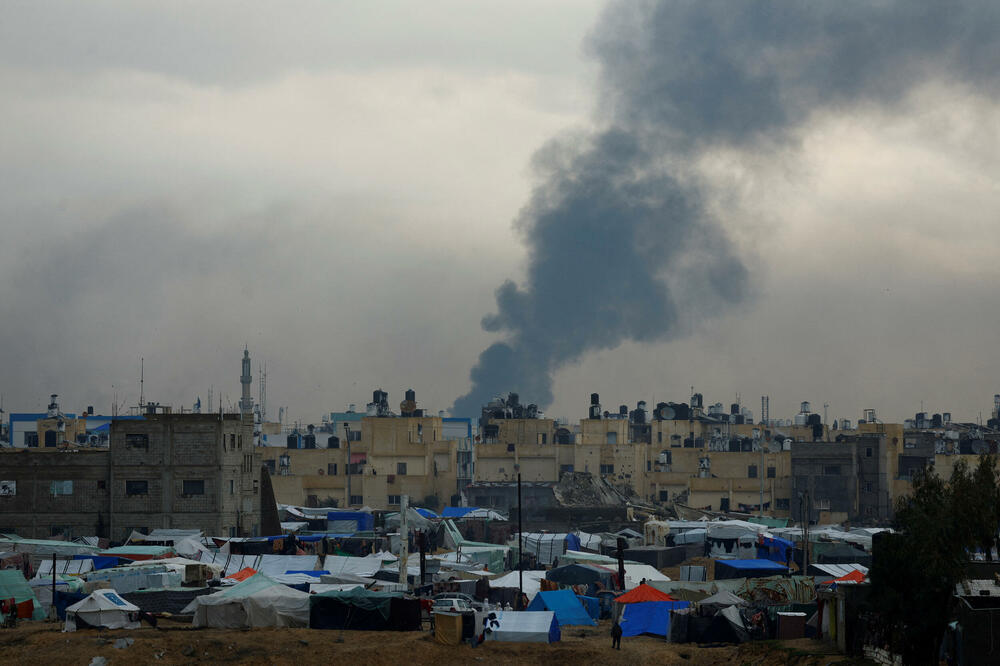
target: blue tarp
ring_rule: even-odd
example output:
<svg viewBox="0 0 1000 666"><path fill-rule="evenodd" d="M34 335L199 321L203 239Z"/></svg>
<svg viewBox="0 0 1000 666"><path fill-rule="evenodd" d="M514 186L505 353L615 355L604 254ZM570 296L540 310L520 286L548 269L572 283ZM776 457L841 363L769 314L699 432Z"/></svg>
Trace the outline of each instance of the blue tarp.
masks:
<svg viewBox="0 0 1000 666"><path fill-rule="evenodd" d="M579 538L576 534L569 533L566 537L566 546L567 550L581 551L581 543Z"/></svg>
<svg viewBox="0 0 1000 666"><path fill-rule="evenodd" d="M355 521L357 525L357 531L366 531L374 529L374 519L372 514L360 511L332 511L327 513L327 521Z"/></svg>
<svg viewBox="0 0 1000 666"><path fill-rule="evenodd" d="M766 559L739 559L735 560L715 560L715 579L719 580L726 579L762 577L787 574L789 568L776 562Z"/></svg>
<svg viewBox="0 0 1000 666"><path fill-rule="evenodd" d="M795 546L794 542L778 537L763 537L757 548L757 554L759 559L767 559L775 562L788 563Z"/></svg>
<svg viewBox="0 0 1000 666"><path fill-rule="evenodd" d="M479 507L444 507L441 517L446 518L459 518L477 509Z"/></svg>
<svg viewBox="0 0 1000 666"><path fill-rule="evenodd" d="M80 560L87 559L92 559L94 570L98 570L115 567L119 565L121 558L108 556L84 555L75 555L74 559Z"/></svg>
<svg viewBox="0 0 1000 666"><path fill-rule="evenodd" d="M578 595L578 599L583 606L590 617L595 620L599 620L601 616L600 603L598 598Z"/></svg>
<svg viewBox="0 0 1000 666"><path fill-rule="evenodd" d="M285 575L298 574L305 574L310 576L317 577L317 578L322 575L328 575L331 573L326 570L289 570L285 572Z"/></svg>
<svg viewBox="0 0 1000 666"><path fill-rule="evenodd" d="M577 597L570 589L552 591L542 591L538 592L527 608L528 611L539 611L550 610L554 612L560 626L575 625L583 625L596 626L597 622L589 615Z"/></svg>
<svg viewBox="0 0 1000 666"><path fill-rule="evenodd" d="M671 610L687 608L691 603L687 601L659 601L657 602L640 602L625 605L620 625L622 629L624 637L646 634L652 634L665 637L669 635L670 615Z"/></svg>

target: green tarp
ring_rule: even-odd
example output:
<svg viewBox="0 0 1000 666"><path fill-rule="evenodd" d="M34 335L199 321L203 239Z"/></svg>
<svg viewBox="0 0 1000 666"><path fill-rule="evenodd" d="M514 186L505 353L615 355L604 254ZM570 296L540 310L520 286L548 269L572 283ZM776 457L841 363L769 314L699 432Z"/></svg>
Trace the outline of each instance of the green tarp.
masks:
<svg viewBox="0 0 1000 666"><path fill-rule="evenodd" d="M357 607L366 610L377 610L386 621L390 617L390 599L403 597L399 592L380 592L367 590L363 588L356 588L351 590L341 591L328 591L310 596L311 601L318 598L331 598Z"/></svg>
<svg viewBox="0 0 1000 666"><path fill-rule="evenodd" d="M20 570L16 569L0 570L0 599L8 599L13 598L18 605L31 601L33 605L31 620L45 620L47 615Z"/></svg>

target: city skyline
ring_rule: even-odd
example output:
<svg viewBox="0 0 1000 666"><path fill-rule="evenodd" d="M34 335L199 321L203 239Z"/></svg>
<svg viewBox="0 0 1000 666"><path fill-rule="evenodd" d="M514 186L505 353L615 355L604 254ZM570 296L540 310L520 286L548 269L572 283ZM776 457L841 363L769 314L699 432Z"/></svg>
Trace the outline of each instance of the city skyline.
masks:
<svg viewBox="0 0 1000 666"><path fill-rule="evenodd" d="M0 79L9 93L1 102L0 317L0 386L6 411L43 411L51 392L70 410L138 396L139 358L145 358L145 396L165 404L188 405L212 387L235 404L240 396L236 359L246 343L256 361L267 361L269 403L291 407L291 419L305 422L386 389L393 400L409 387L436 413L473 389L468 375L482 350L509 340L514 309L496 307L495 291L509 279L525 294L537 245L525 235L524 216L556 158L551 148L599 133L635 99L631 80L604 47L650 33L634 24L647 6L595 2L507 3L469 8L458 2L411 9L405 2L371 7L304 3L297 13L260 5L250 12L223 3L194 11L168 4L139 10L126 3L61 8L10 7L0 28ZM897 423L920 408L972 422L990 409L1000 363L991 351L1000 314L992 305L999 231L993 219L1000 197L1000 110L989 46L998 11L987 4L965 3L941 21L921 3L889 3L857 20L872 25L905 25L857 91L828 96L808 81L817 59L790 73L787 60L758 62L796 101L794 106L739 106L782 114L781 136L766 145L735 140L723 122L719 139L681 150L687 174L700 183L701 202L747 272L740 296L723 304L682 288L672 328L643 333L644 310L623 334L581 345L552 367L550 416L582 417L591 391L618 403L686 400L692 385L712 402L733 403L737 392L756 413L762 393L771 397L771 413L792 416L802 400L830 404L829 417L857 419L866 407ZM719 20L699 36L726 58L764 38ZM849 48L857 27L829 7L787 18L810 28L834 21L832 53ZM554 302L571 312L572 331L597 323L606 312L580 296L563 292ZM798 55L799 42L772 33L779 53ZM675 24L692 30L696 18L667 3ZM496 387L536 402L530 391L515 385ZM663 240L643 227L639 237L656 249ZM752 116L769 133L776 118ZM717 18L718 5L706 3L703 18ZM559 240L571 261L579 247ZM488 332L479 323L500 314Z"/></svg>

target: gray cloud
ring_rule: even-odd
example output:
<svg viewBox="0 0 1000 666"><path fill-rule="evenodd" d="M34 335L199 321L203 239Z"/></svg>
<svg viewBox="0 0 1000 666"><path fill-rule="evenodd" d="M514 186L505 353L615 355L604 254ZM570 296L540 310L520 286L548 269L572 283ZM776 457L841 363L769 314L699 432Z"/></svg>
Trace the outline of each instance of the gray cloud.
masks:
<svg viewBox="0 0 1000 666"><path fill-rule="evenodd" d="M511 389L544 407L552 402L552 373L586 353L615 347L625 341L659 341L677 334L677 295L698 288L691 316L742 300L748 273L734 247L705 210L698 175L692 164L703 151L720 147L772 151L784 148L815 112L869 105L898 105L916 86L938 79L995 89L1000 78L1000 49L992 36L1000 26L1000 10L994 2L941 3L904 1L847 3L618 2L608 7L587 43L601 67L599 128L584 140L558 141L542 150L539 184L518 221L530 257L522 287L506 281L496 292L497 313L483 318L483 329L507 335L484 351L471 372L472 390L455 402L454 411L470 415L494 395ZM692 252L702 256L693 273L680 270Z"/></svg>

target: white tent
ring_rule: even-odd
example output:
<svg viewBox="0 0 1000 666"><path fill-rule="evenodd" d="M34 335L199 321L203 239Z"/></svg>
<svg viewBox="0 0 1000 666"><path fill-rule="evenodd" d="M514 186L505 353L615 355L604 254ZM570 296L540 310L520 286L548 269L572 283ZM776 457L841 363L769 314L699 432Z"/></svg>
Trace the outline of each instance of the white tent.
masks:
<svg viewBox="0 0 1000 666"><path fill-rule="evenodd" d="M317 570L317 557L313 555L287 555L266 554L262 555L232 555L228 557L216 557L214 561L225 565L225 575L227 576L249 567L260 573L268 575L280 575L290 571L310 571Z"/></svg>
<svg viewBox="0 0 1000 666"><path fill-rule="evenodd" d="M322 569L328 571L330 575L345 574L366 577L372 577L375 573L383 568L383 562L387 561L384 552L364 557L357 557L330 555L326 555L323 561Z"/></svg>
<svg viewBox="0 0 1000 666"><path fill-rule="evenodd" d="M94 569L94 560L89 559L82 559L58 560L55 562L57 575L67 575L76 576L88 573ZM50 559L44 559L40 561L35 574L35 578L51 581L52 577L53 561Z"/></svg>
<svg viewBox="0 0 1000 666"><path fill-rule="evenodd" d="M496 611L488 615L486 629L486 640L493 640L501 642L525 642L548 643L560 640L560 632L554 611ZM494 615L496 619L488 619Z"/></svg>
<svg viewBox="0 0 1000 666"><path fill-rule="evenodd" d="M140 609L122 598L112 589L102 589L93 592L90 596L66 608L65 631L76 631L78 623L95 628L122 629L139 629L138 613Z"/></svg>
<svg viewBox="0 0 1000 666"><path fill-rule="evenodd" d="M254 627L307 627L309 622L309 594L282 585L262 574L257 574L240 583L219 593L197 597L184 609L183 613L194 613L193 627L237 628Z"/></svg>
<svg viewBox="0 0 1000 666"><path fill-rule="evenodd" d="M525 570L523 573L523 591L529 598L533 598L540 590L540 580L545 578L545 571L533 570ZM513 571L490 580L490 587L494 589L499 588L518 588L520 583L520 575L518 571Z"/></svg>

